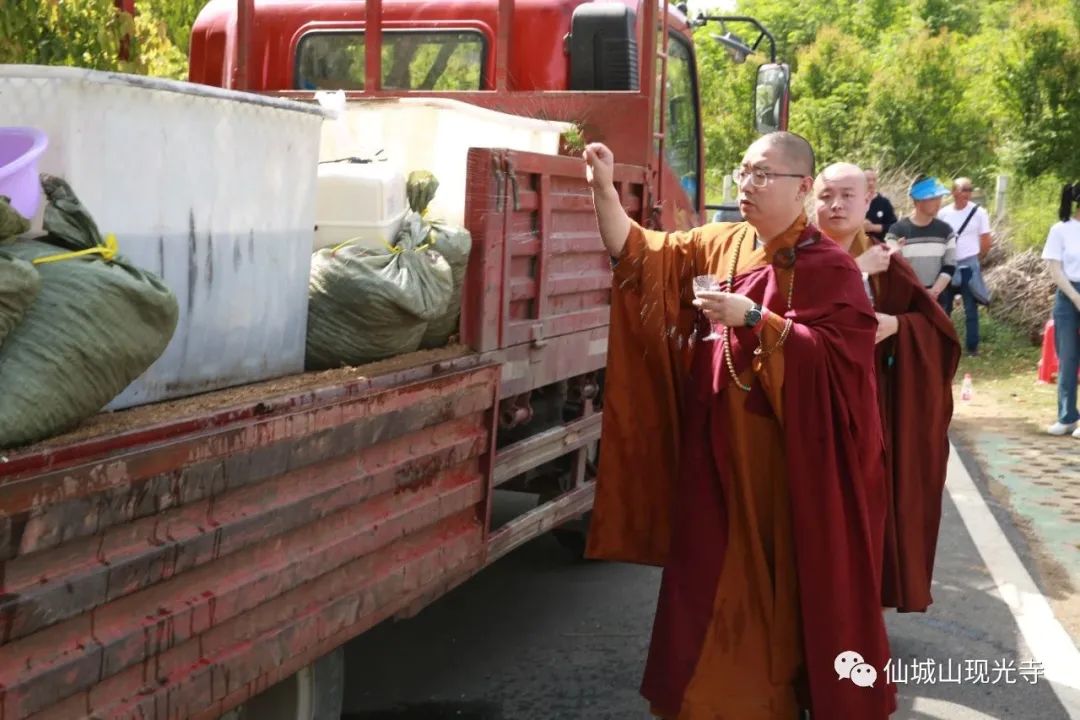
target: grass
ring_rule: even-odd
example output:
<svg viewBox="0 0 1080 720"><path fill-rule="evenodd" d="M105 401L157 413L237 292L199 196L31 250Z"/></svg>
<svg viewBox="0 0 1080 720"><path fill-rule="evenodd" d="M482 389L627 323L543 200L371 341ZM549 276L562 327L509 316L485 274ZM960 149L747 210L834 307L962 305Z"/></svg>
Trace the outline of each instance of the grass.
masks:
<svg viewBox="0 0 1080 720"><path fill-rule="evenodd" d="M991 419L1016 422L1033 431L1053 422L1056 410L1056 385L1037 383L1038 362L1042 351L1039 347L1033 346L1025 334L983 312L980 316L980 355L976 357L963 356L955 379L956 413L958 419ZM976 396L970 401L959 401L959 389L964 375L971 373ZM959 304L952 317L962 343L964 336L964 313Z"/></svg>

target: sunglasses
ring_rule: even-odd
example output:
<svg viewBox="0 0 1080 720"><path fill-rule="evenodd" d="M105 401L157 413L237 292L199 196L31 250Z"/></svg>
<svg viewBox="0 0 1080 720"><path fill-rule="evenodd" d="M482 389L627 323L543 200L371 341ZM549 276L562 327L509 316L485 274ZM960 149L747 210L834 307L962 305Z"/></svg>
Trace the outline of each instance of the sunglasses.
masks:
<svg viewBox="0 0 1080 720"><path fill-rule="evenodd" d="M974 191L973 190L973 188L969 187L960 187L955 189L958 192L965 192L965 193Z"/></svg>

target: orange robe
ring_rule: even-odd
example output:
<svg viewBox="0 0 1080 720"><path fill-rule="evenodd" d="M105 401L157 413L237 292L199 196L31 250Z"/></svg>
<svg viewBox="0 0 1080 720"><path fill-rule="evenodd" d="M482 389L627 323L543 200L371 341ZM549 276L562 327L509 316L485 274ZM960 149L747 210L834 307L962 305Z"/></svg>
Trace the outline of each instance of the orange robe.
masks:
<svg viewBox="0 0 1080 720"><path fill-rule="evenodd" d="M588 548L591 557L666 566L643 692L658 716L681 720L794 720L799 708L810 706L804 650L794 524L808 530L806 514L793 524L788 457L791 429L785 429L785 354L781 349L750 365L748 345L775 346L785 323L783 303L793 272L776 264L770 270L770 310L758 340L749 329L735 330L740 382L756 387L751 394L735 388L722 361L716 360L715 345L698 340L706 332L692 303L692 277L708 273L726 280L738 246L738 276L771 263L776 251L793 247L804 235L804 217L766 247L754 249L755 230L746 223L709 225L686 233L664 234L633 226L615 270L599 479ZM867 637L882 668L888 652L878 607L884 483L870 471L866 488L854 490L859 507L837 513L842 525L860 525L861 542L837 545L848 570L854 562L865 574L856 594L875 615L847 638L836 638L844 651L853 637ZM838 302L855 321L863 362L851 366L872 394L872 315L850 258L833 250L825 252L835 271L838 253L847 295ZM837 708L859 708L863 720L888 716L886 691L879 686L879 698L837 701L828 686L819 707L827 714ZM872 403L857 410L870 418L865 467L881 469L881 434ZM700 392L702 378L690 379L691 364L705 354L712 356L715 392ZM701 428L681 422L704 395L718 402ZM723 559L670 571L679 558L701 557L702 548L715 548ZM819 687L837 684L829 647L828 667L816 668ZM690 470L716 462L721 480ZM672 517L686 524L673 534Z"/></svg>
<svg viewBox="0 0 1080 720"><path fill-rule="evenodd" d="M726 393L733 454L731 472L733 494L729 501L728 561L724 563L712 620L699 661L678 716L680 720L715 720L721 703L726 717L736 720L791 720L797 716L795 685L801 668L801 645L798 624L798 600L781 425L782 412L783 350L772 353L761 368L761 377L775 417L747 413L742 406L747 397L740 391ZM663 282L663 299L685 323L672 336L671 358L654 358L659 365L669 361L686 368L690 347L689 338L694 337L692 295L675 296L690 285L680 279L708 273L727 279L735 243L741 241L737 273L767 263L776 247L791 247L806 224L802 220L766 247L754 249L754 231L744 224L707 226L685 235L672 235L677 243L667 244L664 235L634 227L616 271L618 283ZM678 406L656 407L655 403L642 402L634 411L669 448L668 462L675 466L679 432ZM761 336L766 346L776 345L785 320L770 312ZM647 549L652 562L662 562L664 533L649 534L659 547ZM591 554L606 554L597 544L610 535L601 526L592 533ZM665 328L654 325L667 313L652 313L642 333L664 332ZM617 375L604 378L608 393L615 382L640 384ZM658 277L641 269L656 261L663 264ZM632 479L647 482L654 472L643 469ZM743 383L749 383L754 369L747 368L740 376ZM654 506L639 509L648 515L661 509ZM600 512L595 521L602 523L611 516ZM790 277L790 271L782 271L781 281Z"/></svg>

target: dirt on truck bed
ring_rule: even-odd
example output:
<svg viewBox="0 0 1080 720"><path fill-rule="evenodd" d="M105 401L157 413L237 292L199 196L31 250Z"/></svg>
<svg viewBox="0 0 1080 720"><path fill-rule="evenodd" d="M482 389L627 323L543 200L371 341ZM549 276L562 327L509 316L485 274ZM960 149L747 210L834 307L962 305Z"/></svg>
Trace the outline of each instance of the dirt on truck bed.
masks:
<svg viewBox="0 0 1080 720"><path fill-rule="evenodd" d="M27 446L0 451L0 457L31 454L38 450L67 445L95 438L116 435L195 417L253 405L289 395L348 384L348 383L457 359L471 354L472 350L465 345L455 344L440 348L418 351L355 367L345 367L327 371L309 372L168 401L112 412L102 412L88 419L73 431Z"/></svg>

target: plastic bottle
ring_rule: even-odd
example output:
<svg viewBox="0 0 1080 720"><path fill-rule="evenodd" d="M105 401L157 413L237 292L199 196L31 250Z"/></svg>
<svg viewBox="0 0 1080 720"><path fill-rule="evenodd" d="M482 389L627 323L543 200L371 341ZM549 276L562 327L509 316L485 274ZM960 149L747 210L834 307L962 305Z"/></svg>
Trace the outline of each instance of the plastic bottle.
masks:
<svg viewBox="0 0 1080 720"><path fill-rule="evenodd" d="M962 401L969 401L973 399L974 391L972 377L970 373L965 373L962 384L960 396Z"/></svg>

